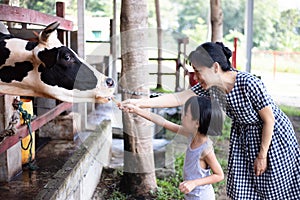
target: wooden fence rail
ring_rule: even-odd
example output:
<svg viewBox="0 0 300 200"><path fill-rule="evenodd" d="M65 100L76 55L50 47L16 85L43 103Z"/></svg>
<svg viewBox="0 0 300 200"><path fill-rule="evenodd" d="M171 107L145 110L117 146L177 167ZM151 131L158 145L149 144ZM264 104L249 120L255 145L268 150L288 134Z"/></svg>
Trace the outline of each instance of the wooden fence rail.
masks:
<svg viewBox="0 0 300 200"><path fill-rule="evenodd" d="M31 127L32 131L35 131L41 127L48 122L52 120L57 116L66 110L70 109L73 105L71 103L63 102L65 103L61 103L46 113L40 116L39 116L31 122ZM29 132L27 125L19 125L17 128L17 134L16 134L5 139L0 143L0 154L4 152L11 147L27 136Z"/></svg>
<svg viewBox="0 0 300 200"><path fill-rule="evenodd" d="M32 24L45 26L55 21L61 22L60 23L59 29L65 30L68 31L73 31L73 22L69 20L67 20L61 17L49 15L50 14L45 14L37 11L19 7L4 5L6 4L0 4L0 21L15 22L28 24ZM64 9L64 5L63 7L60 1L56 6L58 10L60 9ZM63 12L56 12L59 13L65 13Z"/></svg>

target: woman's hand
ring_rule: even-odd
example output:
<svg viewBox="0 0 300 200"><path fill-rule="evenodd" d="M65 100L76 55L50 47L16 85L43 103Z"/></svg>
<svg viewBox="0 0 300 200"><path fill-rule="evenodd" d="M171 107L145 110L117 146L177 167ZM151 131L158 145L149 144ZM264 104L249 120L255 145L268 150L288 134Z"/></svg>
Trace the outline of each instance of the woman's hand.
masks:
<svg viewBox="0 0 300 200"><path fill-rule="evenodd" d="M179 189L182 193L186 194L192 191L197 185L196 186L195 181L191 180L189 181L183 181L181 184L180 182Z"/></svg>
<svg viewBox="0 0 300 200"><path fill-rule="evenodd" d="M140 107L140 105L141 99L129 99L125 100L121 102L120 101L117 105L119 108L120 109L124 111L126 111L126 107L127 108L133 105L139 107Z"/></svg>
<svg viewBox="0 0 300 200"><path fill-rule="evenodd" d="M119 109L125 112L130 113L136 113L139 108L139 107L133 104L128 104L130 103L126 104L120 105L121 103L118 104Z"/></svg>
<svg viewBox="0 0 300 200"><path fill-rule="evenodd" d="M267 167L267 153L269 149L271 142L274 128L275 120L271 106L267 106L265 107L259 111L259 114L263 122L262 135L260 147L260 150L254 162L254 171L256 176L260 176L261 175L266 171Z"/></svg>
<svg viewBox="0 0 300 200"><path fill-rule="evenodd" d="M266 171L267 167L267 159L266 155L265 157L259 157L259 156L255 159L254 164L254 171L256 176L260 176L261 175Z"/></svg>

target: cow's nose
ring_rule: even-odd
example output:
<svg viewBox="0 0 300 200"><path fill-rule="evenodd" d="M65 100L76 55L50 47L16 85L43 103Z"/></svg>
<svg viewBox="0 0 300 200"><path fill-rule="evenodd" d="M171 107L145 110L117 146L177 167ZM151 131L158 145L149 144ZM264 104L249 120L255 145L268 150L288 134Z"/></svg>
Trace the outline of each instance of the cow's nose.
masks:
<svg viewBox="0 0 300 200"><path fill-rule="evenodd" d="M106 78L105 82L108 87L110 88L115 86L115 83L113 79L111 78Z"/></svg>

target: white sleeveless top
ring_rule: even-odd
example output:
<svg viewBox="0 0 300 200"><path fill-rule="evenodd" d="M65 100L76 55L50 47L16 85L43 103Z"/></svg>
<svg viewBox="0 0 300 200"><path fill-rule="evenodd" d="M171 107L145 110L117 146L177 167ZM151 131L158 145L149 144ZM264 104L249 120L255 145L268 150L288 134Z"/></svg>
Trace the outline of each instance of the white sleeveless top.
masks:
<svg viewBox="0 0 300 200"><path fill-rule="evenodd" d="M200 160L201 156L203 157L207 155L202 155L204 150L206 151L204 152L209 152L213 149L212 145L212 141L209 139L204 143L202 145L195 149L191 149L191 146L192 138L189 138L190 141L188 146L186 152L183 170L184 178L184 180L192 180L208 176L212 173L210 173L210 168L206 169L203 169L200 165ZM213 188L211 184L207 184L209 185L198 186L194 188L191 192L185 195L185 199L188 200L197 200L201 199L206 200L215 200L215 194Z"/></svg>

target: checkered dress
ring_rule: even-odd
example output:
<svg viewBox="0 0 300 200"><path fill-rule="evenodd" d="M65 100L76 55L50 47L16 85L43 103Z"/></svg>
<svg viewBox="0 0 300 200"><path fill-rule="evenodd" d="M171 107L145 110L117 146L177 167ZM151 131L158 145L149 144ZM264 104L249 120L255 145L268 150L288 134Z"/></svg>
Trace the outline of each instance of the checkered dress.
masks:
<svg viewBox="0 0 300 200"><path fill-rule="evenodd" d="M230 140L228 167L227 194L231 199L243 199L252 200L256 199L285 200L300 200L300 157L299 146L291 123L288 118L275 104L267 93L264 85L261 80L245 72L238 72L234 87L229 94L222 94L218 89L214 88L209 89L209 94L198 84L191 88L197 95L207 95L212 96L217 99L225 110L227 115L232 119L232 124ZM268 166L266 172L262 175L257 177L254 173L254 161L258 153L260 148L263 123L258 113L258 111L267 106L271 106L276 121L272 138L267 157L268 161Z"/></svg>

